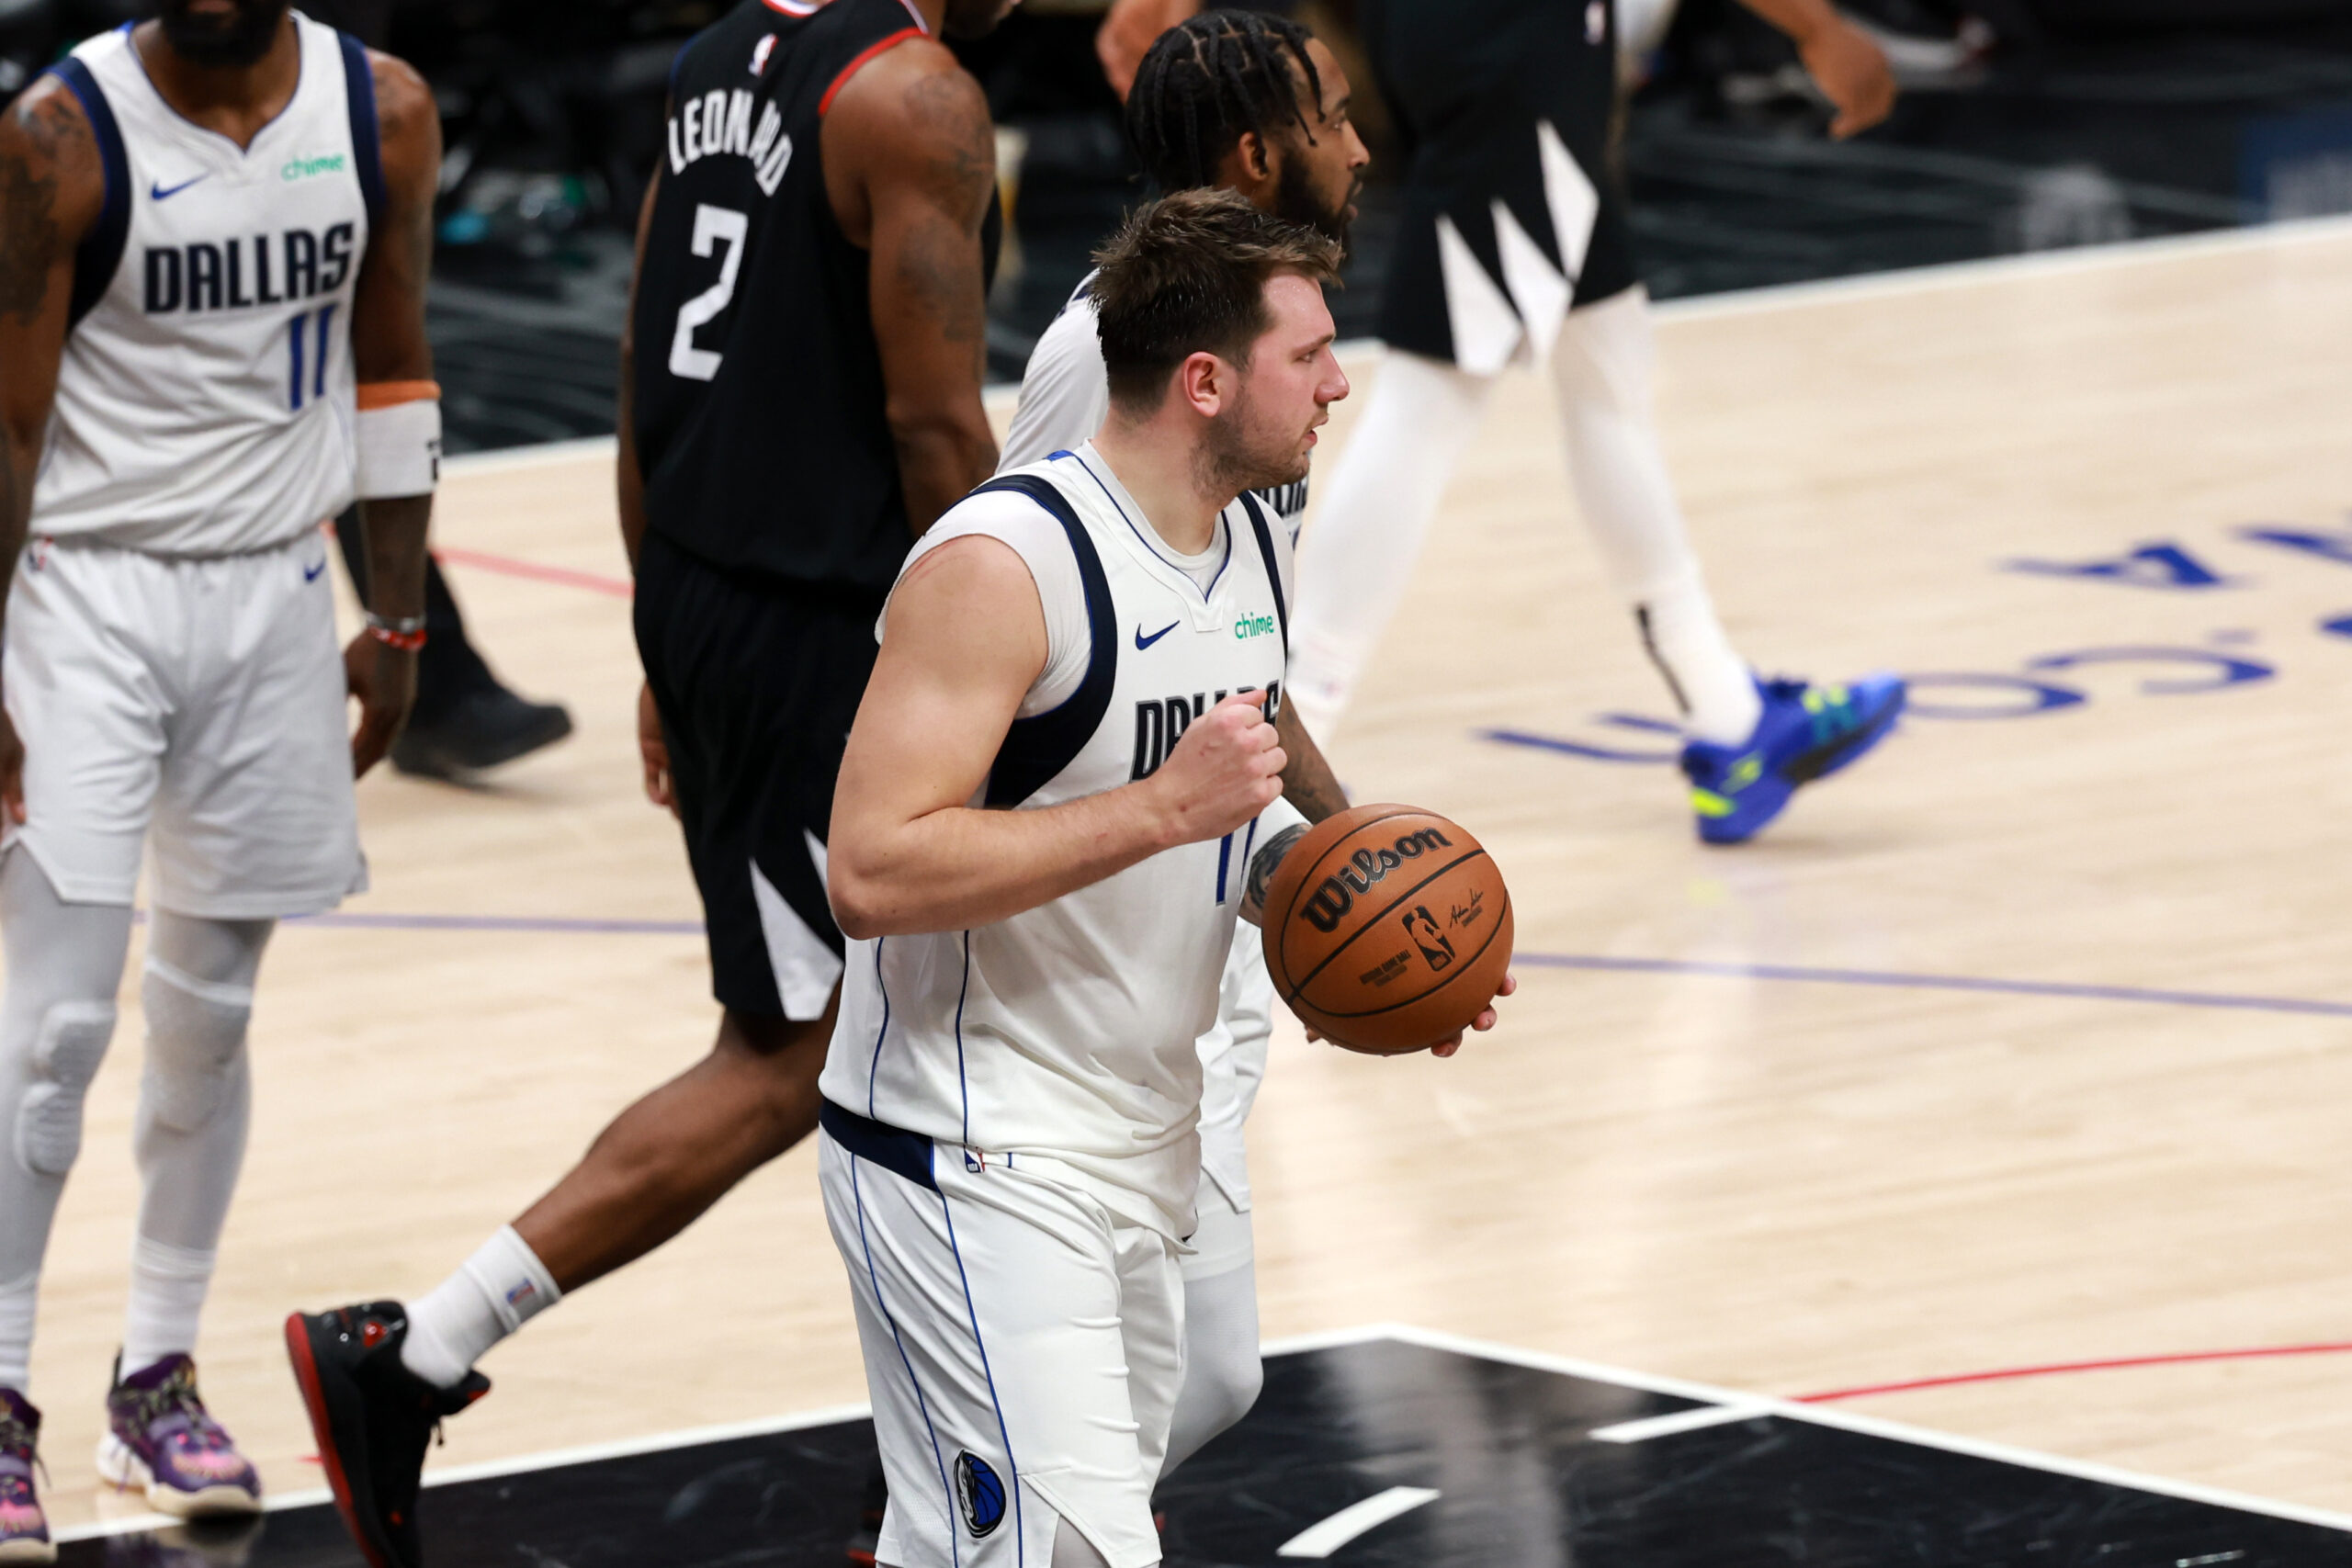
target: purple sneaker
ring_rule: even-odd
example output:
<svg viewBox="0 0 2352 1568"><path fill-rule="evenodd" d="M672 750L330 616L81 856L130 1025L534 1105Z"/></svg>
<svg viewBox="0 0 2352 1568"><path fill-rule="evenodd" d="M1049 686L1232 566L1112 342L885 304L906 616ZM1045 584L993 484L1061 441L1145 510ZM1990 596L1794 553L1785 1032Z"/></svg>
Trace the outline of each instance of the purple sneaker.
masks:
<svg viewBox="0 0 2352 1568"><path fill-rule="evenodd" d="M107 1399L111 1432L101 1441L96 1461L101 1476L119 1488L141 1490L149 1506L162 1513L183 1518L257 1513L260 1507L260 1484L254 1469L235 1449L232 1438L206 1410L198 1392L195 1365L189 1356L176 1353L125 1379L117 1366L115 1385Z"/></svg>
<svg viewBox="0 0 2352 1568"><path fill-rule="evenodd" d="M40 1413L14 1389L0 1388L0 1563L52 1563L58 1555L34 1488L37 1438L41 1420Z"/></svg>

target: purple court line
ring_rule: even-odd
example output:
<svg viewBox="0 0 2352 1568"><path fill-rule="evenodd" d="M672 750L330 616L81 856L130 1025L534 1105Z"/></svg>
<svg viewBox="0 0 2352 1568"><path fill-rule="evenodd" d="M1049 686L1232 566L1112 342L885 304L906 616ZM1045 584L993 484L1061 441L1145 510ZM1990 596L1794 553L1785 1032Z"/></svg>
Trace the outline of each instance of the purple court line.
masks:
<svg viewBox="0 0 2352 1568"><path fill-rule="evenodd" d="M705 933L701 920L653 920L612 919L485 916L352 912L296 917L286 923L324 928L395 931L488 931L552 934L679 935L699 937Z"/></svg>
<svg viewBox="0 0 2352 1568"><path fill-rule="evenodd" d="M1720 962L1518 953L1512 963L1537 967L1767 980L2126 1002L2206 1009L2273 1012L2328 1017L2352 1017L2352 1003L2311 999L2075 983Z"/></svg>
<svg viewBox="0 0 2352 1568"><path fill-rule="evenodd" d="M2352 1019L2352 1003L2302 998L2064 982L1725 962L1521 952L1513 964L1536 968L1730 978L2090 1000ZM287 923L334 929L574 934L702 936L701 921L581 918L390 913L331 913L298 918Z"/></svg>

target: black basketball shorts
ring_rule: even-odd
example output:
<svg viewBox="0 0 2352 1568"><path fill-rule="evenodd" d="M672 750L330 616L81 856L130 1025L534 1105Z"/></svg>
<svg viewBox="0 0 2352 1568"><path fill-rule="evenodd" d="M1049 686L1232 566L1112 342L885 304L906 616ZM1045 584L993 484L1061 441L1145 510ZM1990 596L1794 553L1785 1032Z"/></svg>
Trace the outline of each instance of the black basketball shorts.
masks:
<svg viewBox="0 0 2352 1568"><path fill-rule="evenodd" d="M834 789L848 734L876 660L879 596L802 587L713 567L649 530L640 553L634 616L641 659L662 717L690 860L704 905L715 997L723 1006L749 1015L807 1021L820 1017L842 974L844 941L830 912L823 863Z"/></svg>
<svg viewBox="0 0 2352 1568"><path fill-rule="evenodd" d="M1391 346L1487 372L1511 352L1522 324L1542 331L1531 307L1566 283L1572 306L1598 304L1638 282L1626 201L1611 147L1617 88L1614 6L1608 0L1365 0L1363 24L1375 75L1408 149L1400 219L1378 315L1380 335ZM1542 254L1551 282L1507 256L1496 213L1498 205Z"/></svg>

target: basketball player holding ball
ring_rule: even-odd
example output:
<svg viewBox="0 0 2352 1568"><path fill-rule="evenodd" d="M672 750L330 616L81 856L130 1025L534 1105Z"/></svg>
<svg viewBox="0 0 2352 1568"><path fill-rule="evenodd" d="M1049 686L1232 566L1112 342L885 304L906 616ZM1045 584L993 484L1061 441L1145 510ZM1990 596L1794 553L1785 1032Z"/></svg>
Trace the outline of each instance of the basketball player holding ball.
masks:
<svg viewBox="0 0 2352 1568"><path fill-rule="evenodd" d="M1159 189L1235 188L1263 212L1312 228L1344 248L1368 155L1350 119L1351 85L1327 46L1282 17L1230 10L1202 15L1167 31L1149 51L1127 101L1127 138ZM1186 1334L1185 1375L1164 1465L1169 1472L1249 1412L1262 1384L1250 1192L1244 1127L1264 1074L1276 1000L1260 943L1246 931L1231 944L1217 1021L1198 1041L1205 1079L1200 1121L1202 1170L1196 1224L1182 1261ZM1040 339L1028 363L998 470L1005 473L1082 444L1102 423L1111 400L1091 275ZM1305 479L1256 494L1276 526L1295 542L1306 505ZM1296 809L1279 800L1254 829L1261 847L1302 824Z"/></svg>
<svg viewBox="0 0 2352 1568"><path fill-rule="evenodd" d="M1337 270L1337 246L1223 191L1180 192L1137 212L1102 254L1095 290L1113 405L1094 440L987 484L934 525L899 575L834 799L828 888L851 946L838 1025L822 1077L820 1175L829 1219L849 1274L890 1498L876 1560L894 1568L1031 1562L1060 1568L1146 1568L1161 1558L1150 1509L1184 1362L1179 1258L1198 1185L1199 1035L1216 1016L1222 967L1254 856L1249 829L1279 795L1318 820L1340 801L1328 768L1282 700L1289 541L1246 491L1300 479L1329 403L1345 395L1320 287Z"/></svg>

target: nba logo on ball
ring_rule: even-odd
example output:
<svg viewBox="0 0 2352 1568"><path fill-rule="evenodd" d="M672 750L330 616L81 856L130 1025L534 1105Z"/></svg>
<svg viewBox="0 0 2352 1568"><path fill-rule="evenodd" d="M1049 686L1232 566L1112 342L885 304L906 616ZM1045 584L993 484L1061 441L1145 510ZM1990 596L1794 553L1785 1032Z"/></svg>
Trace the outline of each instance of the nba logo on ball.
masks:
<svg viewBox="0 0 2352 1568"><path fill-rule="evenodd" d="M960 1453L955 1466L956 1495L967 1528L976 1538L988 1536L1001 1524L1006 1510L1006 1496L1002 1482L988 1463L967 1450Z"/></svg>

